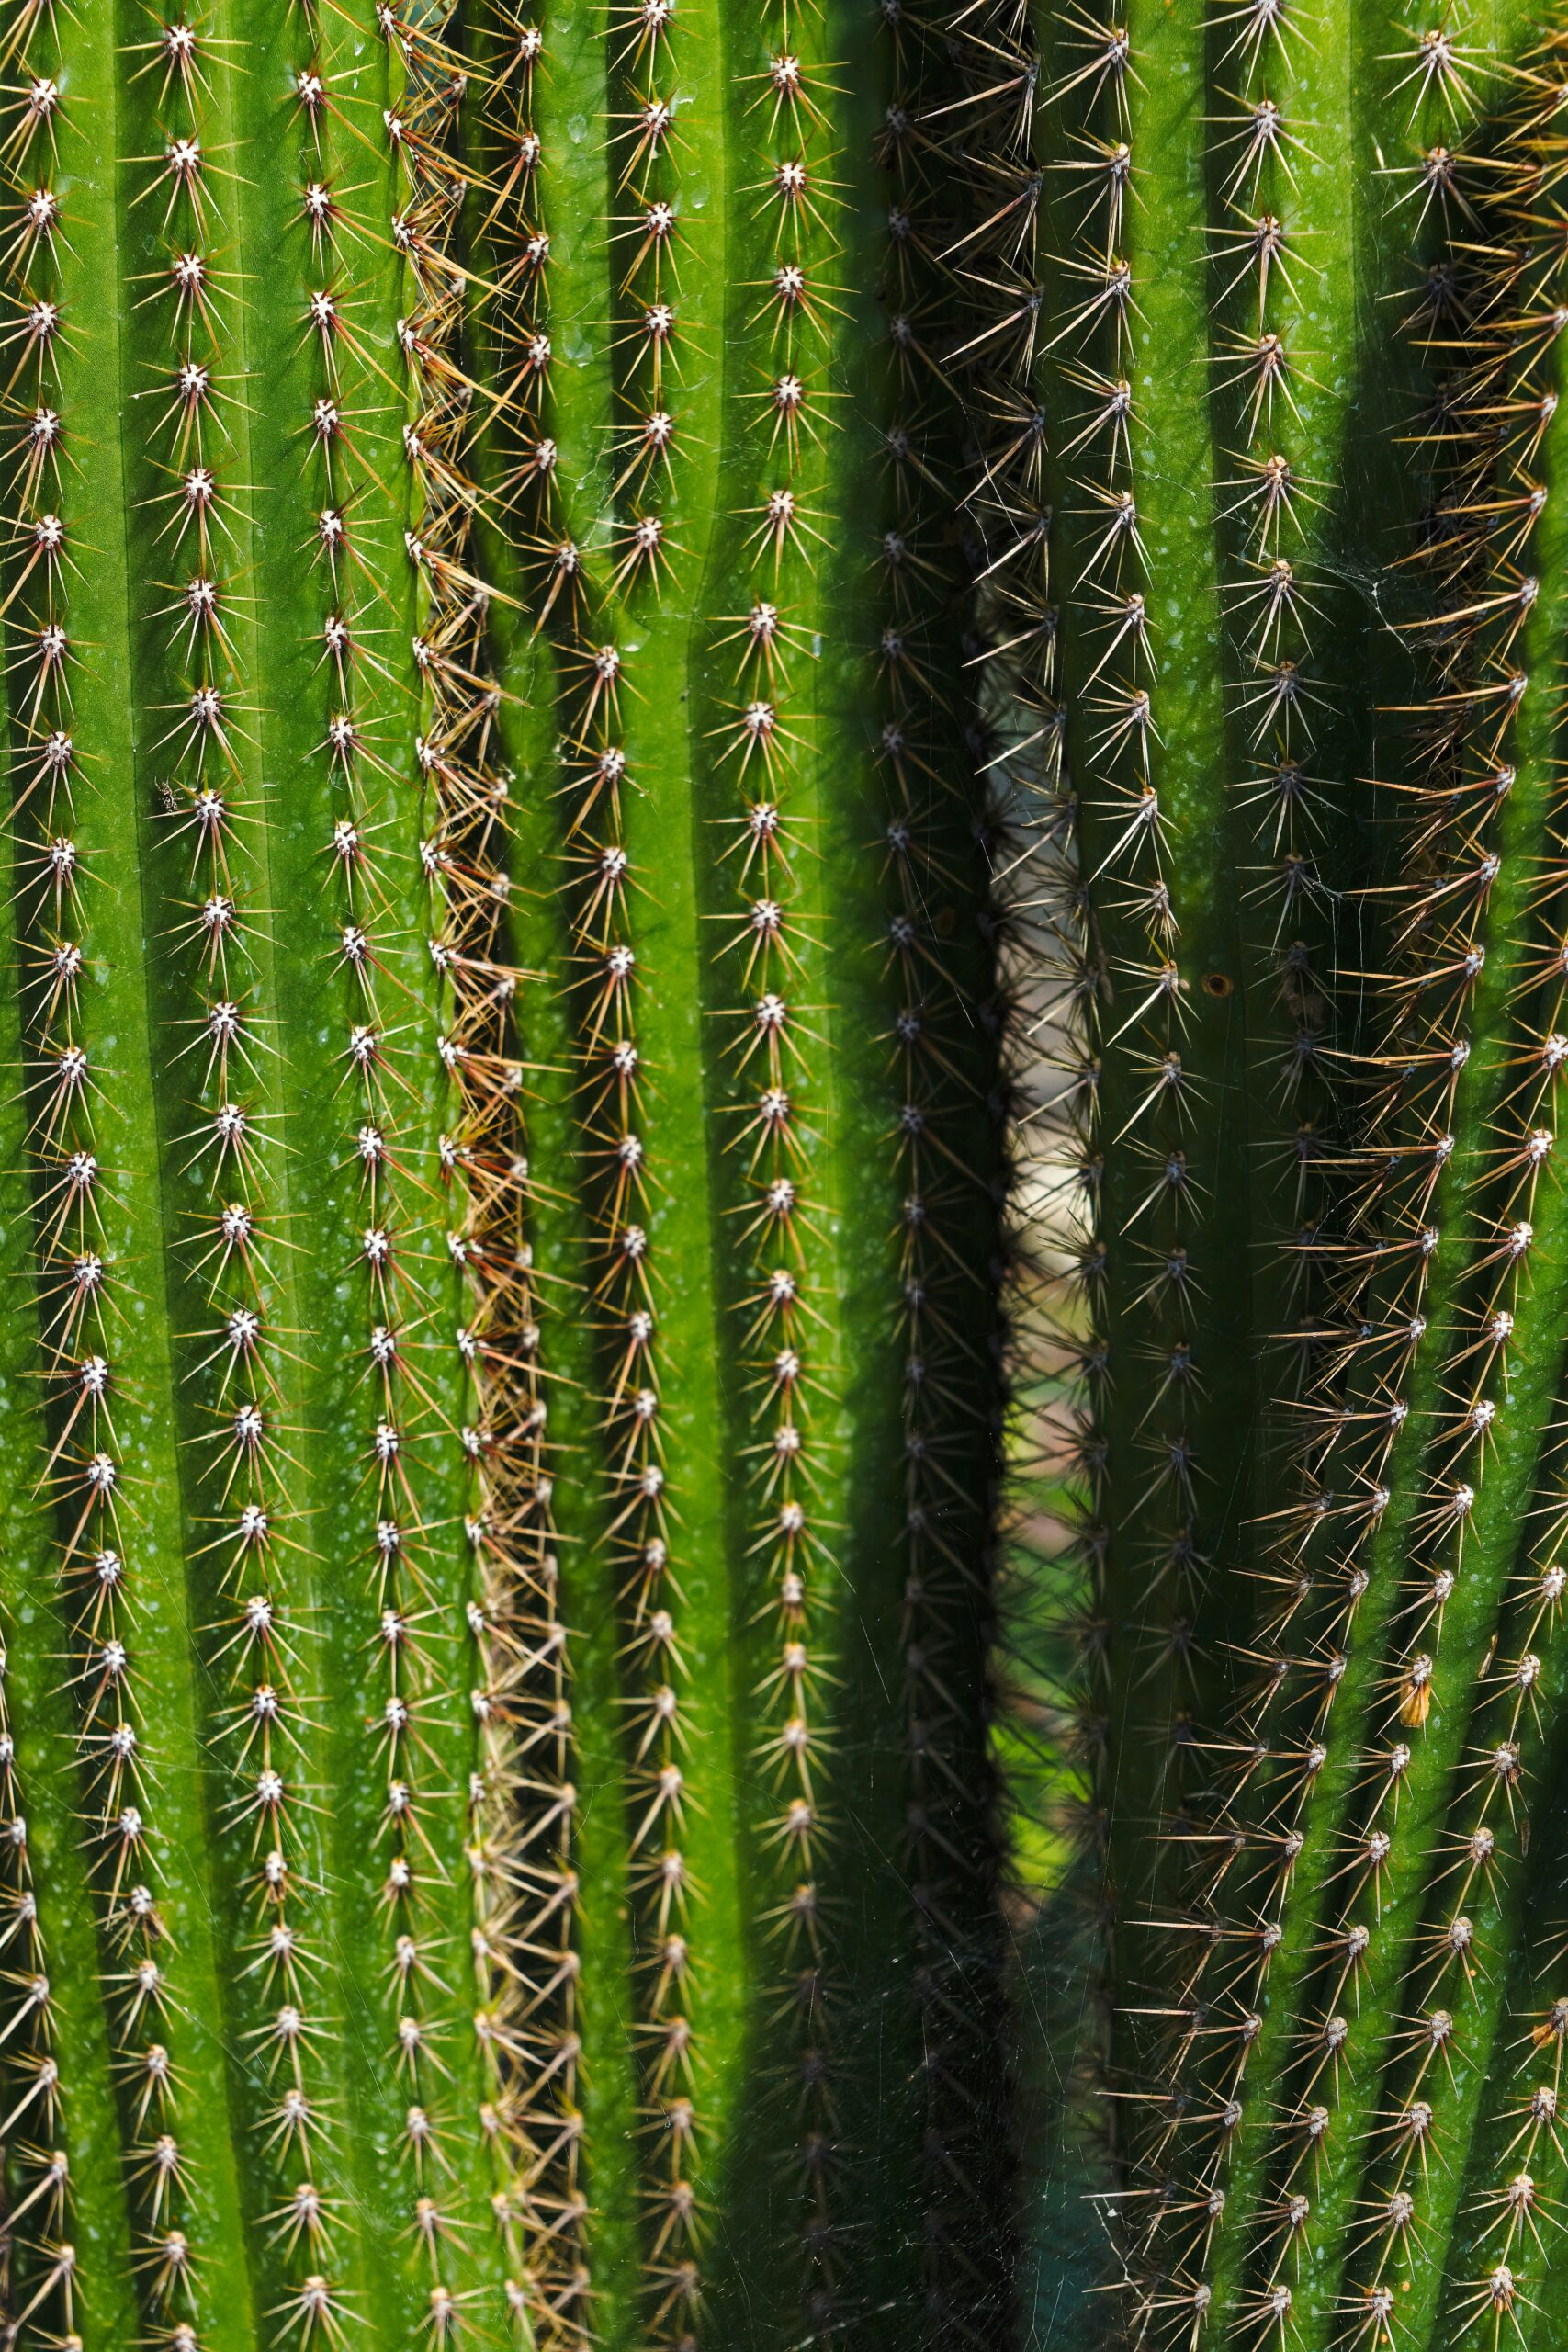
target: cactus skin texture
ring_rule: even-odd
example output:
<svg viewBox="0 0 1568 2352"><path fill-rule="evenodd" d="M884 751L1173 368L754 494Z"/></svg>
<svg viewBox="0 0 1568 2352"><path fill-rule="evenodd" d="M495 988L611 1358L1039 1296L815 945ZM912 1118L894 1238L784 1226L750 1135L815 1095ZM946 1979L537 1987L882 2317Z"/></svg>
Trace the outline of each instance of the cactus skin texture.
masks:
<svg viewBox="0 0 1568 2352"><path fill-rule="evenodd" d="M6 1215L4 2123L8 2209L1 2294L8 2343L197 2347L500 2340L525 2301L508 2056L520 2007L512 1964L512 1790L531 1717L516 1668L542 1577L531 1374L497 1374L529 1312L517 1252L519 1118L497 932L495 788L464 458L477 418L458 358L461 277L449 260L467 182L453 150L459 82L440 17L220 6L191 21L94 4L19 11L8 31L6 161L10 531L5 603L8 766Z"/></svg>
<svg viewBox="0 0 1568 2352"><path fill-rule="evenodd" d="M564 6L536 26L502 9L218 0L188 22L108 1L25 6L9 28L3 123L7 380L6 1048L0 1555L0 2122L7 2192L0 2308L7 2344L98 2346L942 2344L996 2340L1011 2288L1002 1911L985 1658L1001 1459L1007 1109L992 872L1005 855L964 722L964 584L945 146L921 130L931 42L901 11Z"/></svg>
<svg viewBox="0 0 1568 2352"><path fill-rule="evenodd" d="M1001 1389L993 1294L1003 1170L985 808L963 732L952 392L946 382L938 147L918 130L928 40L897 7L738 10L684 0L677 9L571 10L545 24L539 63L492 74L483 251L493 378L512 393L491 439L504 741L529 891L516 910L520 960L556 978L524 1016L539 1180L531 1225L541 1295L574 1737L559 1863L579 1883L572 1975L520 2103L537 2161L538 2328L552 2345L960 2341L998 2324L1009 2290L996 1837L981 1702Z"/></svg>
<svg viewBox="0 0 1568 2352"><path fill-rule="evenodd" d="M1055 983L1043 1013L1063 1066L1046 1125L1079 1208L1055 1313L1055 1469L1076 1490L1077 1826L1100 1884L1101 2024L1079 2042L1079 2110L1098 2098L1117 2342L1327 2348L1559 2340L1562 2267L1552 2258L1563 2033L1560 1664L1563 1298L1553 1094L1562 1057L1560 375L1562 36L1551 20L1505 9L1451 20L1398 8L1177 10L1131 4L1105 17L1054 6L997 23L997 45L1044 96L1039 127L1014 118L1015 187L1043 156L1038 221L1006 259L1023 331L1003 332L998 266L972 272L1002 421L1037 401L1032 449L1005 420L981 481L1015 575L991 635L1026 723L1013 765L1041 810Z"/></svg>

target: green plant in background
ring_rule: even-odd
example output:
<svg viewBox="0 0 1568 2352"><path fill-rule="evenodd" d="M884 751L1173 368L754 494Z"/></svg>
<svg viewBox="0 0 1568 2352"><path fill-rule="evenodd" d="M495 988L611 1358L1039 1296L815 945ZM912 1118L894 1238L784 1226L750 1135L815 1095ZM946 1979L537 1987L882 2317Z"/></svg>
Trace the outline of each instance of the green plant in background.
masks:
<svg viewBox="0 0 1568 2352"><path fill-rule="evenodd" d="M52 9L28 1L9 31L4 114L9 535L3 595L11 795L3 1370L4 2321L8 2343L175 2346L989 2341L1011 2292L998 1839L984 1693L1001 1408L1005 1091L990 876L1005 852L965 729L955 460L942 147L920 128L931 40L895 6L750 20L700 0L522 18L341 6Z"/></svg>
<svg viewBox="0 0 1568 2352"><path fill-rule="evenodd" d="M991 347L993 429L976 500L992 517L996 667L1015 695L1012 767L1042 808L1055 980L1042 1019L1061 1066L1043 1165L1081 1204L1055 1329L1074 1416L1056 1456L1078 1488L1074 1756L1091 1784L1077 1818L1099 1887L1100 2021L1077 2031L1069 2108L1100 2120L1100 2199L1123 2338L1179 2345L1427 2345L1470 2334L1549 2344L1562 2332L1550 2246L1561 2182L1562 1724L1555 1690L1563 1319L1552 1097L1562 1059L1558 740L1562 580L1553 503L1564 254L1558 181L1562 64L1552 25L1522 13L1142 8L991 19L992 96L977 170L1006 104L1010 174L971 294Z"/></svg>

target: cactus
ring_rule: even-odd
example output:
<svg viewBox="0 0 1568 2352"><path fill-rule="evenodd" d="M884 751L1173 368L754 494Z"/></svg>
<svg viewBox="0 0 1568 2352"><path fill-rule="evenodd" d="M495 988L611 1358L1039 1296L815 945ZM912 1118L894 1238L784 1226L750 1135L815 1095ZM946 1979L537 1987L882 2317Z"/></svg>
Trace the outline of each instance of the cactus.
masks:
<svg viewBox="0 0 1568 2352"><path fill-rule="evenodd" d="M13 516L6 563L8 1040L5 1574L6 2325L8 2341L174 2344L449 2340L472 2307L498 2326L520 2290L509 2108L509 1659L538 1563L530 1520L536 1445L519 1389L491 1395L526 1284L488 1276L517 1211L496 933L494 779L461 453L470 429L450 251L465 176L448 151L456 85L441 27L219 13L196 24L97 7L21 9L8 33L7 233Z"/></svg>
<svg viewBox="0 0 1568 2352"><path fill-rule="evenodd" d="M259 2346L967 2341L1005 2325L1011 2222L998 1841L984 1702L1002 1419L1006 1035L991 873L1008 850L976 769L964 658L946 149L920 126L939 46L896 5L747 19L707 0L552 12L217 1L197 17L22 0L6 34L9 531L4 592L8 752L6 1234L1 2120L7 2196L0 2301L8 2344Z"/></svg>
<svg viewBox="0 0 1568 2352"><path fill-rule="evenodd" d="M1040 809L1054 976L1043 1012L1056 1057L1045 1160L1080 1204L1066 1240L1048 1409L1067 1430L1055 1458L1077 1495L1071 1705L1085 1785L1076 1820L1103 1894L1095 1930L1102 1995L1075 2102L1101 2124L1097 2178L1122 2342L1320 2346L1556 2340L1549 2226L1560 2170L1562 1724L1551 1657L1561 1598L1562 1316L1551 1099L1561 1057L1557 780L1562 572L1552 509L1563 259L1558 187L1562 41L1553 23L1502 9L1461 24L1401 8L1175 10L991 12L991 93L967 134L976 172L1002 143L1012 199L970 285L993 369L993 428L976 490L996 535L992 656L1014 699L1011 770Z"/></svg>
<svg viewBox="0 0 1568 2352"><path fill-rule="evenodd" d="M533 74L496 74L488 119L489 368L511 396L493 435L501 685L527 898L516 910L520 960L565 978L524 1020L541 1173L532 1226L549 1364L562 1619L571 1630L580 1965L561 2010L576 2075L545 2062L523 2105L553 2213L581 2200L545 2251L549 2340L579 2341L578 2274L604 2342L798 2342L999 2324L1009 2290L994 1841L981 1695L1000 1373L992 1299L1002 1176L987 902L992 856L964 734L951 514L959 419L945 379L940 153L918 123L928 39L899 9L783 11L755 27L688 5L561 22ZM576 131L607 107L607 143Z"/></svg>

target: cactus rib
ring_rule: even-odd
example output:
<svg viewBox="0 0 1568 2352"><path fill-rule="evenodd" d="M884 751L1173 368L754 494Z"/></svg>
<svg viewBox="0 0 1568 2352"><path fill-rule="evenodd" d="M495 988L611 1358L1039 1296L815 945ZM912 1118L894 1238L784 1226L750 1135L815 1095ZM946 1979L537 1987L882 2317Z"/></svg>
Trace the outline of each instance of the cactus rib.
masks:
<svg viewBox="0 0 1568 2352"><path fill-rule="evenodd" d="M51 1871L77 1963L60 2029L59 2080L111 2074L14 2265L8 2316L18 2335L112 2342L138 2324L180 2346L451 2332L469 2306L509 2311L511 2143L502 2082L510 2034L507 1871L492 1838L513 1777L506 1690L518 1553L465 1498L498 1453L526 1560L535 1428L461 1430L465 1361L449 1335L460 1283L439 1215L444 1157L466 1190L454 1253L470 1265L511 1227L515 1186L482 1165L514 1093L499 1034L513 982L493 956L493 797L483 750L493 695L470 663L484 600L464 571L466 396L445 353L460 309L438 264L450 228L452 62L435 28L316 26L280 8L258 19L146 26L105 10L30 28L32 72L67 94L10 158L20 172L58 144L63 196L25 266L58 273L62 330L39 362L57 386L58 431L23 477L28 534L46 559L15 562L7 623L35 689L11 705L20 949L29 983L26 1086L50 1453L39 1491L59 1534L60 1578L14 1608L13 1675L49 1723L51 1626L69 1627L79 1792L60 1820L87 1805L96 1931L65 1868ZM362 206L386 120L388 214L406 170L431 274ZM458 870L434 962L426 950L417 805L434 798L433 864ZM447 663L421 729L422 640ZM461 1107L448 1150L439 1144L440 1097L455 1077ZM263 290L233 259L264 249L283 257ZM410 524L423 585L391 588ZM486 1306L503 1338L516 1283L501 1281ZM444 968L456 971L456 1018L436 1039ZM400 342L419 395L401 432Z"/></svg>
<svg viewBox="0 0 1568 2352"><path fill-rule="evenodd" d="M1289 11L1240 8L1204 24L1134 4L1104 24L1066 10L1038 24L1057 107L1079 135L1044 203L1062 258L1042 266L1043 485L1029 530L1053 548L1059 614L1038 582L1023 613L1046 657L1023 672L1058 786L1062 1001L1092 1227L1061 1335L1084 1374L1073 1465L1086 1492L1101 1778L1119 2017L1109 2052L1119 2185L1104 2204L1123 2261L1127 2333L1147 2342L1428 2343L1441 2324L1533 2335L1541 2136L1553 2095L1545 1881L1530 1850L1526 1759L1559 1744L1549 1668L1560 1494L1549 1439L1562 1378L1554 1144L1557 531L1554 515L1558 41L1502 9L1461 31L1372 8L1306 27ZM1173 1491L1194 1595L1153 1645L1124 1631L1151 1597L1131 1551ZM1125 492L1084 474L1068 399L1088 365ZM1254 1263L1203 1289L1204 1183ZM1344 658L1349 591L1373 581L1382 619L1368 666ZM1533 2010L1540 2080L1520 2094L1506 2059L1508 2012ZM1155 1283L1123 1270L1126 1234L1165 1197ZM1133 1340L1174 1278L1190 1301L1178 1342ZM1401 383L1365 298L1405 311ZM1272 1119L1271 1091L1296 1126L1226 1156L1239 1123ZM1402 557L1394 531L1425 472L1434 504ZM1220 1346L1228 1406L1207 1439L1208 1351ZM1206 1076L1214 1105L1182 1134L1169 1108ZM1230 952L1202 912L1228 874ZM1164 1108L1153 1192L1136 1147ZM1203 1474L1220 1464L1220 1511L1206 1539ZM1347 494L1379 464L1382 510ZM1199 987L1232 1007L1216 1042ZM1148 637L1147 703L1131 666Z"/></svg>

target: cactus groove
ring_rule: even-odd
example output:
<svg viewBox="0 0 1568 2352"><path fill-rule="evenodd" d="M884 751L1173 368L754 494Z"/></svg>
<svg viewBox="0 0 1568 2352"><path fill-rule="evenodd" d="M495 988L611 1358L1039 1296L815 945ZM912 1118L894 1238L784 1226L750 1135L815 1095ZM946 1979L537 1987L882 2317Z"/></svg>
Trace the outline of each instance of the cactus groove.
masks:
<svg viewBox="0 0 1568 2352"><path fill-rule="evenodd" d="M8 1102L0 1225L12 1291L0 1344L2 2324L17 2346L699 2345L974 2340L1006 2324L1011 2227L998 1842L985 1705L1004 1388L1005 1037L992 874L1009 853L967 724L959 394L948 150L920 125L946 48L902 10L570 6L536 25L502 7L219 0L194 15L23 4L8 29L5 131L10 530L5 565Z"/></svg>
<svg viewBox="0 0 1568 2352"><path fill-rule="evenodd" d="M513 977L495 958L496 794L463 461L472 400L454 351L461 285L448 256L466 180L450 139L460 80L439 24L220 7L193 23L100 6L20 13L11 37L13 525L6 598L13 827L7 838L14 1097L5 1227L13 1286L6 1395L7 2325L15 2342L446 2342L468 2315L499 2332L523 2297L507 2051L516 2032L508 1821L520 1733L513 1659L542 1571L528 1381L491 1396L527 1286L516 1267L516 1090L504 1035Z"/></svg>
<svg viewBox="0 0 1568 2352"><path fill-rule="evenodd" d="M1100 1858L1107 2022L1078 2097L1101 2103L1119 2341L1316 2347L1555 2340L1549 2217L1558 2177L1562 1948L1549 1888L1562 1851L1551 1791L1563 1737L1551 1649L1560 1611L1564 1296L1552 1105L1561 1046L1559 356L1561 32L1517 10L1436 21L1406 8L1176 10L1129 4L1104 17L1053 6L1009 30L1047 96L1034 327L998 398L1039 400L1035 477L987 465L994 503L1033 567L999 653L1035 731L1015 763L1042 807L1065 1079L1052 1106L1083 1206L1056 1340L1075 1404L1062 1471L1077 1485L1082 1601L1071 1698L1092 1778L1078 1832Z"/></svg>

